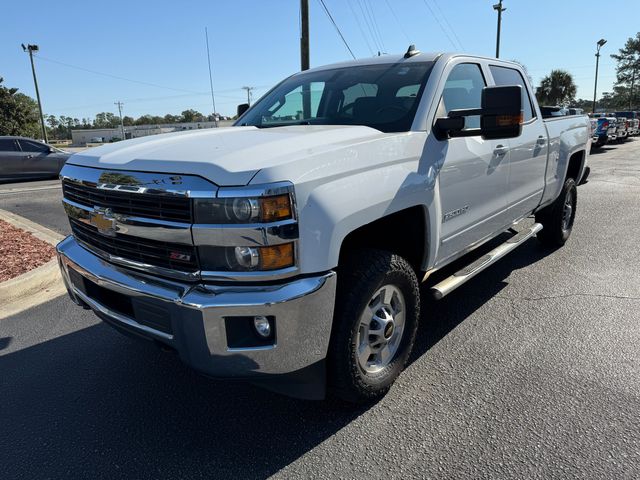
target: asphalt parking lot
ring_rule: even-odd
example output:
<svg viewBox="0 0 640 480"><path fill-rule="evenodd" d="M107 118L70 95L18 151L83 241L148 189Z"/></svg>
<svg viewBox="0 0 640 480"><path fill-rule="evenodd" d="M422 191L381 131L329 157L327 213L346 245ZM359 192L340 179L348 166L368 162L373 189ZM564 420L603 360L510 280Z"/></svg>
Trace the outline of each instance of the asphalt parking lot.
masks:
<svg viewBox="0 0 640 480"><path fill-rule="evenodd" d="M425 300L417 347L412 362L388 395L372 407L349 410L342 405L285 398L248 385L204 379L183 366L175 356L121 335L62 297L0 322L0 474L1 478L263 478L272 475L285 478L640 478L640 229L640 136L623 144L608 146L589 157L592 171L588 184L579 187L578 211L573 234L564 249L547 251L533 239L440 302ZM60 206L60 188L32 190L36 182L19 193L0 188L0 206L65 233L69 230Z"/></svg>

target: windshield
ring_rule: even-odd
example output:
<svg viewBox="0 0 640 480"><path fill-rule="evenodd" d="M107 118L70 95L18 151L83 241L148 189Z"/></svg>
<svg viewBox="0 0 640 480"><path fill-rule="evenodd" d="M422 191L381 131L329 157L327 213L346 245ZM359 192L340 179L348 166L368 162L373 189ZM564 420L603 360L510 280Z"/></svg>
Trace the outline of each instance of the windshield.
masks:
<svg viewBox="0 0 640 480"><path fill-rule="evenodd" d="M409 130L433 62L400 62L393 64L362 65L303 73L291 77L279 84L245 114L238 125L245 126L254 126L262 128L295 125L359 125L368 126L384 132L397 132Z"/></svg>

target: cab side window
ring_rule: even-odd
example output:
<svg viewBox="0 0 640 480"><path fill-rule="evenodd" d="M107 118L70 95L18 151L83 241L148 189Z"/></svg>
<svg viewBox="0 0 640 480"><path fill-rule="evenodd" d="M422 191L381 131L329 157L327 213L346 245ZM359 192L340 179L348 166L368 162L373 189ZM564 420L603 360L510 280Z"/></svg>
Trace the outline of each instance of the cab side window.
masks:
<svg viewBox="0 0 640 480"><path fill-rule="evenodd" d="M522 106L524 114L524 122L527 122L534 118L535 116L531 101L526 84L521 74L518 70L506 67L492 65L489 67L496 85L501 86L520 85L522 88Z"/></svg>
<svg viewBox="0 0 640 480"><path fill-rule="evenodd" d="M16 144L14 139L0 139L0 151L9 152L13 152L18 151L18 148Z"/></svg>
<svg viewBox="0 0 640 480"><path fill-rule="evenodd" d="M482 89L486 86L486 83L479 65L472 63L463 63L455 66L451 71L445 83L443 92L438 107L436 118L441 117L446 117L450 111L461 109L472 109L481 108ZM469 116L465 118L465 130L480 128L480 116Z"/></svg>
<svg viewBox="0 0 640 480"><path fill-rule="evenodd" d="M45 153L49 152L49 147L43 144L38 143L25 140L19 140L19 142L23 152L36 153Z"/></svg>

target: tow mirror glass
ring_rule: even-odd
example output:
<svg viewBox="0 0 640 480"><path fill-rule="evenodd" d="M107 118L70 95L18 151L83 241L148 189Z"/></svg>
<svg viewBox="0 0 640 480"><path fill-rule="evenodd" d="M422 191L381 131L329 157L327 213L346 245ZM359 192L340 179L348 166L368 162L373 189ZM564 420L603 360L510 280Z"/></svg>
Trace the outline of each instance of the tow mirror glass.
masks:
<svg viewBox="0 0 640 480"><path fill-rule="evenodd" d="M522 128L523 119L522 102L522 86L516 85L514 86L499 86L485 87L482 92L481 134L484 139L495 139L512 138L520 136Z"/></svg>

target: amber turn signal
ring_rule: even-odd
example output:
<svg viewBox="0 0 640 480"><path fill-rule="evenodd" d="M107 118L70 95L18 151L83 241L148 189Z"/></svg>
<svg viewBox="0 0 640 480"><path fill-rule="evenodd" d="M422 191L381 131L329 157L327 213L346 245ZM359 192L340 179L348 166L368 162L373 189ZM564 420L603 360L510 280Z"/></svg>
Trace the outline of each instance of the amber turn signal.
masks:
<svg viewBox="0 0 640 480"><path fill-rule="evenodd" d="M260 198L261 214L261 220L264 222L270 222L292 218L292 209L290 196L287 194Z"/></svg>
<svg viewBox="0 0 640 480"><path fill-rule="evenodd" d="M259 270L274 270L289 267L294 265L294 252L293 243L288 243L286 244L264 247L259 247L260 256L259 263Z"/></svg>

